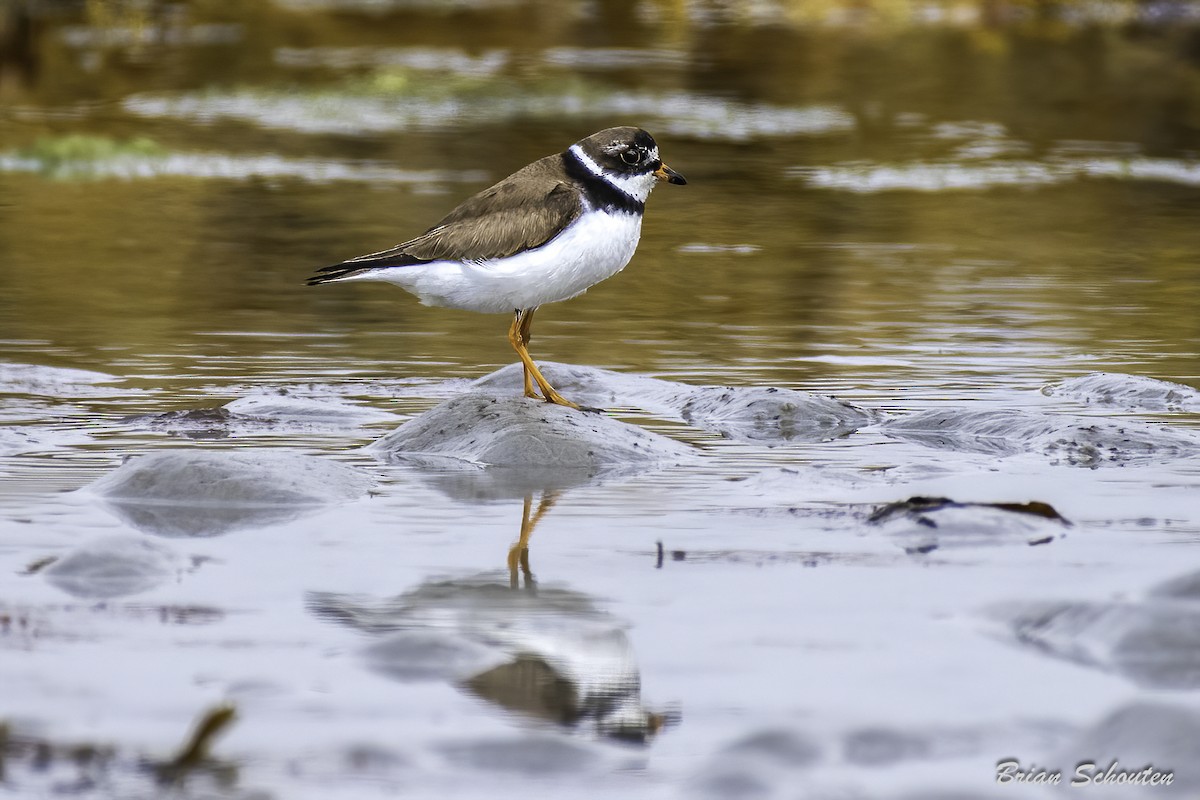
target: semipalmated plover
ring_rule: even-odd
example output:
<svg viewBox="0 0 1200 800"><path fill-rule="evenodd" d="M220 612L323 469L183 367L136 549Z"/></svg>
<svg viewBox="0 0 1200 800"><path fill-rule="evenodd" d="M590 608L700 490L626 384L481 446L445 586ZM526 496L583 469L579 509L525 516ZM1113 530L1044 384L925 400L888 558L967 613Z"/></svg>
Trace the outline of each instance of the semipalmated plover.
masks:
<svg viewBox="0 0 1200 800"><path fill-rule="evenodd" d="M533 315L540 305L573 298L627 266L639 240L644 204L657 181L685 185L684 177L662 163L657 145L650 133L635 127L608 128L578 141L562 153L539 159L465 201L422 235L388 249L322 268L308 280L309 285L356 280L393 282L417 296L423 304L488 313L514 313L507 337L524 365L524 395L535 398L534 381L547 402L578 408L549 385L528 353Z"/></svg>

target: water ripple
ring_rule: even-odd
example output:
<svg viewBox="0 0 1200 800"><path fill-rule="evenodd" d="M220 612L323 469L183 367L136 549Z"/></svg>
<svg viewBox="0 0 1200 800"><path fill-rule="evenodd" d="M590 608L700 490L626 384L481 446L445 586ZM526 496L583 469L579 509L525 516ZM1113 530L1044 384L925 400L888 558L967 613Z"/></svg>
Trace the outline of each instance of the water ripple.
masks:
<svg viewBox="0 0 1200 800"><path fill-rule="evenodd" d="M1043 161L1009 160L969 165L951 162L912 162L894 165L859 163L825 167L796 167L789 170L787 175L804 179L810 186L862 193L893 191L919 191L974 190L1002 186L1045 186L1086 179L1107 179L1166 182L1192 186L1200 185L1200 162L1179 159L1137 158L1092 158Z"/></svg>

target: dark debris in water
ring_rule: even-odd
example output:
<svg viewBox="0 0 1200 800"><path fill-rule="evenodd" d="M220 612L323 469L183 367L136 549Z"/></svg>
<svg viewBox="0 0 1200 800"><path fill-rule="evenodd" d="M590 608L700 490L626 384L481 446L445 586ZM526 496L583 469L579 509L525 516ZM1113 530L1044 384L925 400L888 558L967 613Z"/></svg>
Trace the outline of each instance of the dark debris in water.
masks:
<svg viewBox="0 0 1200 800"><path fill-rule="evenodd" d="M960 502L944 497L915 496L902 501L890 503L875 509L866 520L868 524L882 528L895 537L908 555L926 555L945 546L969 547L990 546L1023 542L1028 545L1043 545L1056 540L1071 523L1046 502Z"/></svg>
<svg viewBox="0 0 1200 800"><path fill-rule="evenodd" d="M868 522L877 524L899 516L909 516L922 525L932 528L938 527L937 522L927 514L947 508L991 508L1018 514L1026 514L1045 519L1057 521L1067 525L1072 524L1063 517L1048 503L1037 501L1021 503L991 503L959 502L943 497L914 496L902 501L891 503L879 508L868 518Z"/></svg>

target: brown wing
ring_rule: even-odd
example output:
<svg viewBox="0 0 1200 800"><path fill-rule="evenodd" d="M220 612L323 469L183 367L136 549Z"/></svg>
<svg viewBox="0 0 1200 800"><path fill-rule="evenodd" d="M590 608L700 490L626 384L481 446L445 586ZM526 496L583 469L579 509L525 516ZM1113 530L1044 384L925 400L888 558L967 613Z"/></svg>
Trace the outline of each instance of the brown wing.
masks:
<svg viewBox="0 0 1200 800"><path fill-rule="evenodd" d="M510 256L522 250L538 247L550 240L582 212L579 190L567 182L560 169L561 155L541 159L463 202L424 234L387 250L362 256L319 269L309 284L328 282L378 268L400 266L442 260L483 261Z"/></svg>

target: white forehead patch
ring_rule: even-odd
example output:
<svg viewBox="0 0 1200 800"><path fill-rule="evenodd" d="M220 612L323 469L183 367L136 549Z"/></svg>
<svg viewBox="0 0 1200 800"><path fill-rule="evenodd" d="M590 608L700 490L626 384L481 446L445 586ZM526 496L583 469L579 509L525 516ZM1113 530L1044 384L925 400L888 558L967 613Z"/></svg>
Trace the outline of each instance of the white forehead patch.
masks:
<svg viewBox="0 0 1200 800"><path fill-rule="evenodd" d="M570 150L585 167L590 172L639 202L644 202L657 182L657 178L651 173L629 176L606 171L592 160L579 145L571 145ZM657 158L657 148L654 148L655 156Z"/></svg>

